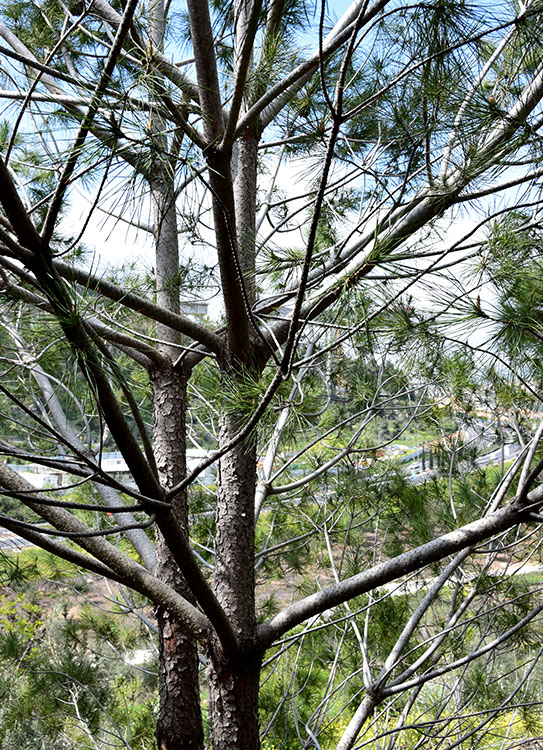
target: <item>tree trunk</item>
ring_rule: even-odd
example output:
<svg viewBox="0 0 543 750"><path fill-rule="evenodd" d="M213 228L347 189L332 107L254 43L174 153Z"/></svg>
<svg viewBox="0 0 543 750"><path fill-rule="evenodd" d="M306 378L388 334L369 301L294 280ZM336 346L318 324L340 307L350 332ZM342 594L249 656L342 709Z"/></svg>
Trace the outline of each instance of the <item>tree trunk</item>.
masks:
<svg viewBox="0 0 543 750"><path fill-rule="evenodd" d="M256 302L255 267L255 240L257 181L258 159L258 136L252 129L247 129L246 133L235 145L232 162L236 216L237 244L241 268L248 301L251 306Z"/></svg>
<svg viewBox="0 0 543 750"><path fill-rule="evenodd" d="M261 661L257 655L234 661L222 659L220 655L212 653L208 657L208 668L211 744L212 750L256 750L260 747L259 738L258 703Z"/></svg>
<svg viewBox="0 0 543 750"><path fill-rule="evenodd" d="M203 750L203 731L200 704L197 645L177 618L162 608L157 610L157 621L159 632L159 710L156 728L156 737L159 750ZM167 326L157 323L156 330L159 351L170 362L150 372L153 391L154 429L154 453L162 487L168 490L186 476L186 383L184 375L174 370L171 364L179 354L180 334ZM155 229L155 263L157 303L172 312L179 313L179 253L175 197L171 165L167 163L168 143L159 117L154 123L153 136L157 153L153 176L150 183ZM161 533L156 530L157 576L193 603L189 589ZM151 7L151 37L153 45L160 49L162 44L164 10L161 0L156 0ZM178 523L188 538L188 515L187 492L177 495L172 509Z"/></svg>
<svg viewBox="0 0 543 750"><path fill-rule="evenodd" d="M156 737L159 750L201 750L203 746L203 733L200 700L197 645L176 617L159 607L157 614L159 633L159 712L156 729ZM163 367L152 373L154 413L154 444L157 466L163 487L171 487L184 477L186 472L185 437L186 384L184 377L170 367ZM157 575L190 601L192 596L161 534L157 529L156 536L157 558ZM183 531L188 535L188 513L186 493L180 493L174 501L173 512Z"/></svg>
<svg viewBox="0 0 543 750"><path fill-rule="evenodd" d="M159 629L159 710L155 732L158 750L203 750L203 733L198 682L198 656L195 644L176 618L161 608L156 615ZM164 558L161 573L169 566L170 559ZM183 594L183 588L180 584L177 589ZM167 580L167 576L163 574L163 580Z"/></svg>
<svg viewBox="0 0 543 750"><path fill-rule="evenodd" d="M220 460L217 494L216 525L215 592L239 637L242 654L239 658L226 659L214 644L208 657L208 670L212 740L213 750L255 750L259 747L258 696L260 669L260 658L254 652L256 626L255 605L254 548L254 497L256 473L256 454L253 446L242 442ZM230 441L247 416L234 413L227 413L222 417L221 432L221 443Z"/></svg>

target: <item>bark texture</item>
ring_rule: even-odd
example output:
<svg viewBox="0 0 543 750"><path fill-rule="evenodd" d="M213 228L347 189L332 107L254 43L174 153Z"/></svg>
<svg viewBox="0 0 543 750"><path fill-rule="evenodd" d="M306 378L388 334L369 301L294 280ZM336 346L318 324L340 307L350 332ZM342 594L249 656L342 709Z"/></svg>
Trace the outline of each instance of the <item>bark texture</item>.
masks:
<svg viewBox="0 0 543 750"><path fill-rule="evenodd" d="M211 648L208 660L208 672L213 750L255 750L259 747L258 700L260 661L254 650L256 633L254 555L254 491L256 475L256 460L254 447L242 442L220 460L216 513L215 593L239 636L242 654L226 658L219 649ZM228 413L223 416L221 427L221 440L227 441L236 434L243 419L239 413Z"/></svg>
<svg viewBox="0 0 543 750"><path fill-rule="evenodd" d="M216 653L211 653L208 658L209 704L210 708L212 745L213 750L258 750L259 746L258 700L260 675L260 660L257 656L231 661L224 659Z"/></svg>
<svg viewBox="0 0 543 750"><path fill-rule="evenodd" d="M179 292L179 257L178 232L174 190L168 170L167 165L157 162L157 174L151 181L151 193L153 201L153 207L155 231L156 294L157 302L160 306L175 314L179 314L180 307ZM157 323L156 331L159 342L159 351L174 358L179 351L168 345L179 343L180 339L180 334L169 326Z"/></svg>
<svg viewBox="0 0 543 750"><path fill-rule="evenodd" d="M243 441L221 458L219 466L219 479L217 491L216 529L215 590L218 599L231 620L243 646L251 647L255 637L254 561L254 492L256 477L256 460L254 448ZM242 421L237 414L227 413L222 418L221 441L228 442L237 432Z"/></svg>
<svg viewBox="0 0 543 750"><path fill-rule="evenodd" d="M242 274L247 303L252 307L256 301L255 274L255 238L258 154L258 138L253 128L247 128L242 139L236 142L232 159L236 216L237 244L239 259L240 270Z"/></svg>
<svg viewBox="0 0 543 750"><path fill-rule="evenodd" d="M159 710L156 731L156 736L159 750L200 750L203 746L203 737L198 670L198 655L196 643L176 616L160 607L157 612L159 632ZM154 405L154 443L157 467L163 487L171 487L186 474L185 436L186 384L184 378L171 367L163 367L152 374ZM161 533L157 529L156 536L157 562L157 576L188 599L193 600L187 585L182 576ZM188 510L186 493L179 493L173 503L172 514L188 537Z"/></svg>

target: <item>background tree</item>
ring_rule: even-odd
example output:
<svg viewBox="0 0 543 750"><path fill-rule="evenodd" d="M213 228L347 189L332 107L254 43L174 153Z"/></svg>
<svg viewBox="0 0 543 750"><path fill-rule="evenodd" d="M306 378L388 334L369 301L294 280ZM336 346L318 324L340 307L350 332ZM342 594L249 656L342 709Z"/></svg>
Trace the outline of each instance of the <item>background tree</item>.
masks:
<svg viewBox="0 0 543 750"><path fill-rule="evenodd" d="M418 731L414 746L436 746L436 737L451 736L450 747L493 730L510 737L513 709L525 713L539 654L530 647L542 606L531 587L520 593L508 578L493 579L497 551L528 548L519 525L540 523L537 448L541 430L525 430L523 451L508 471L467 484L459 442L446 444L446 481L417 486L376 460L380 450L417 424L443 423L439 408L446 394L450 431L460 408L473 412L484 380L477 371L494 359L496 383L516 366L513 358L466 336L466 323L481 322L498 337L516 328L538 340L538 321L518 323L515 310L490 316L483 282L511 250L501 231L510 209L527 214L508 230L526 259L536 248L540 217L538 189L543 72L540 5L472 7L462 2L407 3L355 1L331 28L325 7L301 2L239 0L232 3L68 3L4 3L1 27L5 105L0 168L0 261L4 304L3 454L11 460L32 460L70 474L66 494L38 491L6 463L0 465L0 485L10 505L1 522L39 546L146 596L156 609L159 634L160 698L156 735L160 750L203 747L205 731L214 749L259 747L258 695L264 677L263 697L276 708L261 731L286 744L293 729L300 746L349 748L382 738L391 747ZM155 254L150 275L95 265L80 246L89 222L100 211L150 236ZM525 659L511 663L509 688L479 714L473 705L505 644L517 649L526 632ZM313 584L276 603L257 597L257 581L311 564ZM121 482L101 465L105 447L121 452L135 485ZM90 207L71 238L62 223L81 190ZM326 626L329 666L306 657L315 630ZM187 304L216 297L219 323L191 317ZM389 586L430 567L423 582L392 598ZM210 452L196 468L187 468L187 446L195 442ZM459 205L480 218L457 237ZM198 489L198 479L211 464L217 467L216 486ZM532 373L511 384L539 399ZM313 680L320 702L297 713ZM209 720L202 717L202 696L208 692ZM491 280L507 285L503 264ZM79 500L70 495L74 483L85 488ZM295 163L304 170L290 190ZM527 305L520 281L514 299Z"/></svg>

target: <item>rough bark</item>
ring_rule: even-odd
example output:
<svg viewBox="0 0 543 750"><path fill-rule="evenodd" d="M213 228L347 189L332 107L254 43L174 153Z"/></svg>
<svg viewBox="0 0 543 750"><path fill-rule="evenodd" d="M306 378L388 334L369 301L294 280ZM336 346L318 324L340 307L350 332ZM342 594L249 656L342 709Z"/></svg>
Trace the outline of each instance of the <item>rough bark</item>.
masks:
<svg viewBox="0 0 543 750"><path fill-rule="evenodd" d="M238 660L227 660L212 652L208 657L209 700L210 709L212 746L213 750L258 750L259 746L258 700L261 662L257 655Z"/></svg>
<svg viewBox="0 0 543 750"><path fill-rule="evenodd" d="M203 746L203 736L198 673L198 656L196 643L176 616L163 608L158 608L157 615L159 634L159 713L157 721L156 736L159 750L200 750ZM171 487L185 475L185 430L186 384L182 376L171 367L160 369L152 374L154 405L154 442L157 466L164 487ZM157 560L157 576L192 602L192 597L182 576L161 533L156 531ZM178 522L188 537L188 513L186 493L180 493L175 498L173 511Z"/></svg>
<svg viewBox="0 0 543 750"><path fill-rule="evenodd" d="M242 442L220 459L217 493L216 528L215 590L217 597L230 618L243 646L252 645L255 629L254 596L254 494L256 475L256 459L254 447ZM223 415L221 429L222 439L226 442L234 436L241 421L236 413Z"/></svg>
<svg viewBox="0 0 543 750"><path fill-rule="evenodd" d="M254 493L256 474L256 459L254 446L242 442L220 460L216 513L216 549L214 586L217 597L231 621L240 640L242 655L227 659L218 648L211 648L208 660L211 722L214 750L255 750L259 747L258 726L258 693L260 660L254 653L256 628L255 605L254 548ZM241 414L228 413L223 416L221 427L221 439L226 442L233 437L243 419Z"/></svg>

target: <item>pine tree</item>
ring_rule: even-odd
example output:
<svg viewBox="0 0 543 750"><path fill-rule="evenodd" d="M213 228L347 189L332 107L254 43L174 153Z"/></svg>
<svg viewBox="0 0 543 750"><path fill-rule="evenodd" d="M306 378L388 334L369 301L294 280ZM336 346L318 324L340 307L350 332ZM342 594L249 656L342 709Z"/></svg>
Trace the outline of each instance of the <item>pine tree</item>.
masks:
<svg viewBox="0 0 543 750"><path fill-rule="evenodd" d="M485 566L472 563L482 586L463 598L460 574L476 545L538 518L541 493L531 468L537 440L496 489L481 478L482 498L449 470L448 484L420 490L396 470L381 471L378 420L389 409L399 416L398 440L414 421L434 412L443 390L468 412L481 388L472 361L452 349L474 346L450 327L451 311L461 309L456 325L486 317L477 280L461 287L465 262L488 261L487 221L501 212L483 199L508 189L524 190L537 229L543 59L539 5L476 7L450 0L411 5L355 0L336 24L310 3L283 0L167 3L33 3L21 0L2 5L3 116L0 170L0 261L6 344L1 392L4 400L3 455L60 469L89 488L85 500L36 490L6 463L0 464L0 484L11 509L23 505L48 528L5 514L1 523L43 548L145 595L155 608L160 636L160 699L156 735L159 750L203 749L205 724L213 750L259 748L258 700L262 670L293 642L302 650L306 631L332 607L346 613L349 649L357 648L362 668L347 654L348 680L335 659L321 701L297 732L302 746L315 748L333 720L337 750L352 748L367 722L388 737L377 710L406 695L394 718L400 732L426 684L487 654L484 644L467 636L448 653L448 634L467 633L473 598L484 595ZM149 274L95 267L82 247L87 219L67 238L63 222L82 193L90 202L86 218L105 213L151 237L155 257ZM328 578L259 620L255 572L298 570L325 557ZM422 602L375 602L377 589L434 565ZM330 369L334 350L365 365L353 376L349 403L334 402ZM446 233L460 206L483 206L482 231L457 240ZM120 451L135 484L122 483L101 465L103 448ZM433 715L436 729L450 705L456 717L470 710L462 697L439 695ZM220 323L189 315L191 302L219 298ZM364 630L354 612L375 603L374 652L367 653L370 625ZM417 628L440 595L434 646ZM526 604L515 620L528 627L540 611L528 593L509 593ZM204 442L208 455L195 468L186 461L191 442ZM336 677L347 680L348 708L335 706ZM217 466L216 486L198 489L198 480L209 466ZM516 638L519 629L505 617L497 626L504 640ZM339 469L350 458L361 455L368 473ZM484 724L456 729L458 738L486 731ZM489 607L481 615L485 636L495 625ZM511 503L506 493L518 469L521 480ZM202 695L208 692L209 724L202 716ZM369 533L385 557L365 547ZM456 588L451 600L442 588L449 580ZM109 242L105 229L100 248L107 257ZM473 692L483 677L470 671ZM133 551L115 543L121 534ZM282 707L291 696L286 679Z"/></svg>

